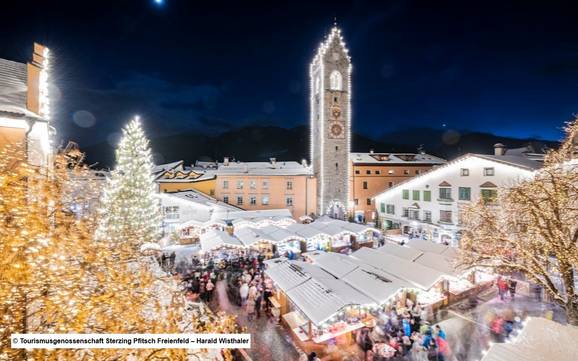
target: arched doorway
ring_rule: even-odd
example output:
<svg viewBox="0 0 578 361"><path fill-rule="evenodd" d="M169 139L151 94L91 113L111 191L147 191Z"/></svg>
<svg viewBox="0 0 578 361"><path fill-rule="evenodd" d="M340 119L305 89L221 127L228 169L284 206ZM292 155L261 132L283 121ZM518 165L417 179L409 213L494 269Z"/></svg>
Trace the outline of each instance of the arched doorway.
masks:
<svg viewBox="0 0 578 361"><path fill-rule="evenodd" d="M328 207L327 206L326 214L330 217L336 219L345 220L347 215L347 211L345 205L342 203L338 201L331 201Z"/></svg>

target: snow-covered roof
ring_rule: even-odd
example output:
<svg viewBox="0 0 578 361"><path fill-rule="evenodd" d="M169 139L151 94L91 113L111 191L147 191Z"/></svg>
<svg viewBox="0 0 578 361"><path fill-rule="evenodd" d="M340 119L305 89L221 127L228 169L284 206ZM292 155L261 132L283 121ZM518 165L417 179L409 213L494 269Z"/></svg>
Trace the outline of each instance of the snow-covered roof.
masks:
<svg viewBox="0 0 578 361"><path fill-rule="evenodd" d="M169 170L172 170L180 166L182 166L183 162L182 160L174 162L156 165L153 166L152 173L156 175L160 173L163 173Z"/></svg>
<svg viewBox="0 0 578 361"><path fill-rule="evenodd" d="M292 218L291 212L287 209L271 209L267 210L254 210L250 211L238 210L235 212L229 212L225 214L221 214L217 215L220 219L227 220L231 220L234 222L239 222L242 220L249 220L253 222L266 219L271 219Z"/></svg>
<svg viewBox="0 0 578 361"><path fill-rule="evenodd" d="M403 289L410 286L406 283L380 270L368 267L359 267L352 271L342 277L343 280L363 293L368 296L378 305L384 304Z"/></svg>
<svg viewBox="0 0 578 361"><path fill-rule="evenodd" d="M386 165L393 164L400 165L398 164L409 165L413 164L422 165L437 165L446 163L446 160L429 154L415 153L351 153L350 158L353 164L372 164Z"/></svg>
<svg viewBox="0 0 578 361"><path fill-rule="evenodd" d="M448 258L455 258L457 255L457 251L451 246L424 240L414 238L408 241L407 246L424 252L429 252L443 255Z"/></svg>
<svg viewBox="0 0 578 361"><path fill-rule="evenodd" d="M336 277L340 278L360 267L359 266L360 262L348 256L342 254L331 252L327 252L317 251L304 254L312 259L315 264L322 268Z"/></svg>
<svg viewBox="0 0 578 361"><path fill-rule="evenodd" d="M458 273L455 268L454 265L455 258L454 249L448 246L437 244L429 241L415 240L419 242L413 242L406 246L399 245L394 243L386 243L384 246L377 248L378 251L401 258L406 260L441 272L448 276L458 277ZM412 247L411 244L415 244L421 246L420 248ZM429 250L434 250L437 252L432 252Z"/></svg>
<svg viewBox="0 0 578 361"><path fill-rule="evenodd" d="M286 229L289 231L301 236L302 237L306 239L308 239L321 235L329 235L325 233L314 227L310 226L310 224L304 224L296 223L287 226Z"/></svg>
<svg viewBox="0 0 578 361"><path fill-rule="evenodd" d="M228 233L224 231L216 230L210 230L205 233L200 235L200 239L201 249L206 252L221 248L234 247L243 247L243 243L237 238L232 236Z"/></svg>
<svg viewBox="0 0 578 361"><path fill-rule="evenodd" d="M397 244L391 243L387 243L383 246L376 249L378 250L413 262L424 253L420 250L415 248L403 246Z"/></svg>
<svg viewBox="0 0 578 361"><path fill-rule="evenodd" d="M372 299L357 290L346 282L337 278L315 265L299 261L291 261L281 258L265 261L268 266L266 273L277 285L280 289L284 291L295 305L315 324L319 325L332 317L343 308L352 305L368 305L374 303Z"/></svg>
<svg viewBox="0 0 578 361"><path fill-rule="evenodd" d="M430 170L414 177L407 179L396 184L392 187L372 198L379 199L389 195L396 194L400 187L408 187L421 181L425 177L429 177L436 172L443 172L448 168L468 159L475 158L482 159L518 168L528 172L530 174L543 166L543 162L540 161L525 155L501 156L480 154L468 153L444 164L433 168Z"/></svg>
<svg viewBox="0 0 578 361"><path fill-rule="evenodd" d="M493 344L489 349L481 361L573 361L577 359L578 351L578 327L569 325L563 325L553 321L542 318L529 317L519 335L510 342L504 343Z"/></svg>
<svg viewBox="0 0 578 361"><path fill-rule="evenodd" d="M27 92L28 88L27 81L27 64L12 61L4 59L0 59L0 113L7 113L13 116L25 116L39 118L38 115L28 110L27 105Z"/></svg>
<svg viewBox="0 0 578 361"><path fill-rule="evenodd" d="M313 261L313 264L317 265L334 276L341 279L365 295L371 298L375 304L379 305L384 303L404 288L412 287L409 284L396 277L374 267L356 258L333 252L314 251L304 254Z"/></svg>
<svg viewBox="0 0 578 361"><path fill-rule="evenodd" d="M426 291L432 287L442 278L449 275L434 269L412 262L408 260L369 248L363 247L352 254L351 256L364 262L371 266L383 271L392 276L400 279L416 287Z"/></svg>
<svg viewBox="0 0 578 361"><path fill-rule="evenodd" d="M312 170L309 166L293 161L276 161L275 163L269 162L230 162L226 165L223 163L218 163L217 175L221 176L224 175L272 175L270 176L279 175L313 175Z"/></svg>

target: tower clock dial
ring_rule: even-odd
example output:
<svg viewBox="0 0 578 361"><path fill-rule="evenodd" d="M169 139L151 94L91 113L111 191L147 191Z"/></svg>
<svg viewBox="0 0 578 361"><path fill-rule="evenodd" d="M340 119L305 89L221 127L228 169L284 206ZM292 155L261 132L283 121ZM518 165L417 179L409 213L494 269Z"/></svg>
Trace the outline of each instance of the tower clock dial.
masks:
<svg viewBox="0 0 578 361"><path fill-rule="evenodd" d="M330 129L331 135L335 138L341 137L343 133L343 127L342 125L338 123L333 123L335 124L332 124Z"/></svg>

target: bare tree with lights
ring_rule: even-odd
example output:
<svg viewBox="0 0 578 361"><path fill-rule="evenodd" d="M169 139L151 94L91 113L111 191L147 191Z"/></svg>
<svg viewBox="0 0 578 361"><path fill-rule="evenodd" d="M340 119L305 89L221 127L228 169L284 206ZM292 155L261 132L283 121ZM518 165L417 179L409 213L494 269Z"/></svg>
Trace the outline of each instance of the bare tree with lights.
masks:
<svg viewBox="0 0 578 361"><path fill-rule="evenodd" d="M70 198L71 175L77 174L79 179L87 168L63 155L56 156L53 167L46 169L35 168L25 162L22 149L6 148L0 151L0 255L0 360L138 360L155 359L178 360L214 360L201 350L193 352L182 349L38 349L30 350L10 348L10 335L16 333L148 333L219 332L228 333L236 331L234 319L209 313L196 313L188 311L184 296L176 280L161 271L151 256L135 255L131 246L118 247L113 241L94 240L96 221L88 212L80 217L71 211L73 205L84 203L83 192Z"/></svg>
<svg viewBox="0 0 578 361"><path fill-rule="evenodd" d="M144 243L158 241L161 220L158 201L155 197L155 185L152 173L153 163L148 141L137 117L130 122L123 131L123 135L116 151L116 166L106 184L103 194L99 225L96 236L100 239L106 239L119 244L129 243L136 251Z"/></svg>
<svg viewBox="0 0 578 361"><path fill-rule="evenodd" d="M569 323L578 326L578 297L575 285L578 258L578 118L566 126L566 138L559 149L548 152L545 158L544 167L535 173L531 178L524 180L510 188L500 190L498 197L493 203L481 201L464 210L463 219L465 232L462 241L462 250L459 262L461 267L488 267L498 272L520 272L545 290L552 300L565 309Z"/></svg>

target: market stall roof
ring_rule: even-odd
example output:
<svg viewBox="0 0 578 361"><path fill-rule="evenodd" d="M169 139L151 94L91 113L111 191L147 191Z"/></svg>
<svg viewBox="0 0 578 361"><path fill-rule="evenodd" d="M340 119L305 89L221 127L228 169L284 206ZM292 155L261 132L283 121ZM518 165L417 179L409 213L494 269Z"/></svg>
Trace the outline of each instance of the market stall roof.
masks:
<svg viewBox="0 0 578 361"><path fill-rule="evenodd" d="M243 227L245 228L235 229L234 234L240 241L244 246L250 246L258 242L264 241L273 243L277 243L273 239L269 237L265 234L259 229L251 227Z"/></svg>
<svg viewBox="0 0 578 361"><path fill-rule="evenodd" d="M482 361L548 361L552 360L561 361L573 361L577 359L578 349L576 340L578 340L578 328L570 325L564 325L542 318L529 317L521 332L512 342L495 344L490 347Z"/></svg>
<svg viewBox="0 0 578 361"><path fill-rule="evenodd" d="M223 247L242 247L243 245L240 240L232 236L228 233L224 231L216 230L210 230L205 233L200 235L200 239L201 249L205 252L211 251Z"/></svg>
<svg viewBox="0 0 578 361"><path fill-rule="evenodd" d="M340 278L360 267L360 262L355 259L345 255L337 253L331 252L316 251L304 254L313 260L315 264L322 268L336 277Z"/></svg>
<svg viewBox="0 0 578 361"><path fill-rule="evenodd" d="M381 252L377 250L364 247L354 252L351 256L404 281L416 287L427 291L437 283L442 277L447 275L442 272L436 270L407 260L402 258Z"/></svg>
<svg viewBox="0 0 578 361"><path fill-rule="evenodd" d="M359 267L352 271L342 277L343 280L363 293L371 298L376 304L380 305L386 302L405 288L411 287L406 283L380 270L368 267Z"/></svg>
<svg viewBox="0 0 578 361"><path fill-rule="evenodd" d="M265 234L272 239L277 243L279 243L291 240L304 240L304 238L296 233L289 230L288 229L273 225L268 225L261 228L260 227L260 231Z"/></svg>
<svg viewBox="0 0 578 361"><path fill-rule="evenodd" d="M452 258L457 256L457 251L453 247L446 245L420 239L412 239L408 241L407 246L424 252L430 252L439 254L443 254L445 257Z"/></svg>
<svg viewBox="0 0 578 361"><path fill-rule="evenodd" d="M379 305L384 303L404 288L412 287L409 284L395 277L352 257L337 253L319 251L315 251L304 254L308 257L317 265L333 275L341 279L359 291L372 299L374 303Z"/></svg>
<svg viewBox="0 0 578 361"><path fill-rule="evenodd" d="M230 212L223 214L219 214L215 215L215 219L230 220L234 222L239 222L243 220L253 221L254 222L267 219L276 219L287 218L292 219L292 213L287 209L271 209L269 210L259 210L249 211L241 210Z"/></svg>
<svg viewBox="0 0 578 361"><path fill-rule="evenodd" d="M458 273L453 264L453 258L448 257L444 254L435 253L427 251L423 251L409 246L404 246L393 243L386 243L384 246L377 248L378 251L404 259L436 270L449 276L458 277Z"/></svg>
<svg viewBox="0 0 578 361"><path fill-rule="evenodd" d="M311 224L304 224L294 223L285 227L288 231L292 232L306 239L310 239L315 237L325 235L330 236L317 228L311 226Z"/></svg>
<svg viewBox="0 0 578 361"><path fill-rule="evenodd" d="M277 285L314 324L319 325L333 316L343 308L350 305L367 305L374 304L373 300L350 285L346 282L335 277L318 266L309 263L298 261L291 261L284 258L265 261L268 267L266 273Z"/></svg>
<svg viewBox="0 0 578 361"><path fill-rule="evenodd" d="M421 256L417 258L414 262L422 265L436 270L444 273L450 276L457 277L459 276L459 272L457 271L454 265L453 259L449 259L443 255L428 252L424 252Z"/></svg>
<svg viewBox="0 0 578 361"><path fill-rule="evenodd" d="M413 262L418 258L423 255L423 251L419 250L415 248L408 247L393 243L386 243L384 246L377 248L378 251L393 255Z"/></svg>
<svg viewBox="0 0 578 361"><path fill-rule="evenodd" d="M296 305L314 324L319 325L328 320L345 307L358 305L361 306L373 304L373 300L358 291L345 282L341 280L333 278L313 278L300 285L291 289L286 292L289 297Z"/></svg>

